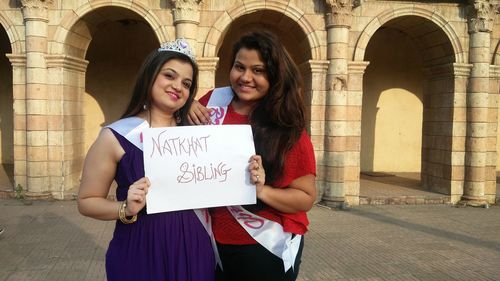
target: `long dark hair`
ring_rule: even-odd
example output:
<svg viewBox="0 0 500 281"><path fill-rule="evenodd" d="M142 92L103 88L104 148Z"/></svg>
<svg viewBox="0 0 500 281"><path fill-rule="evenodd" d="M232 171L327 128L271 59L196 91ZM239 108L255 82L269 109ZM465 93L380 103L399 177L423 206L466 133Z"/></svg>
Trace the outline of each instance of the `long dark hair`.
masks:
<svg viewBox="0 0 500 281"><path fill-rule="evenodd" d="M121 118L135 116L145 109L142 108L145 104L149 109L151 105L151 89L163 65L170 60L176 59L190 63L193 68L193 74L191 87L189 90L189 96L184 106L177 111L177 116L180 117L180 121L177 125L188 125L187 116L190 107L192 103L197 89L198 71L198 66L188 56L178 52L168 51L162 51L154 50L147 56L138 73L135 85L133 89L132 96L128 106Z"/></svg>
<svg viewBox="0 0 500 281"><path fill-rule="evenodd" d="M249 117L253 132L256 152L262 156L264 166L266 170L266 182L272 183L282 177L286 154L299 139L305 127L305 107L301 91L302 87L302 80L296 64L275 35L266 31L257 31L246 34L233 46L232 61L233 65L239 50L243 48L257 51L265 65L265 70L270 85L269 92L259 101Z"/></svg>

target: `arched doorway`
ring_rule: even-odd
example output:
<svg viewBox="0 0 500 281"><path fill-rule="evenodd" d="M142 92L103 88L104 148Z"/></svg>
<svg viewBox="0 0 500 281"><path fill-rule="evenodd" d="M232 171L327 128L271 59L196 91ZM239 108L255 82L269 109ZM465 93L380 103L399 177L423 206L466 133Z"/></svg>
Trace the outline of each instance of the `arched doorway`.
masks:
<svg viewBox="0 0 500 281"><path fill-rule="evenodd" d="M299 68L302 75L307 112L307 117L310 122L310 107L311 91L312 87L311 82L311 72L309 66L309 61L311 58L311 50L306 35L299 25L290 18L276 11L268 10L261 10L244 15L234 20L229 27L224 33L224 38L220 45L218 52L219 61L215 79L215 86L218 87L229 85L229 73L231 66L232 47L242 34L256 30L267 30L277 35L279 39Z"/></svg>
<svg viewBox="0 0 500 281"><path fill-rule="evenodd" d="M0 25L0 164L0 190L12 190L14 183L13 137L13 111L12 72L12 67L6 55L12 52L9 38L5 30Z"/></svg>
<svg viewBox="0 0 500 281"><path fill-rule="evenodd" d="M366 180L382 183L396 184L410 192L414 190L429 190L445 194L451 194L450 181L455 180L463 180L463 175L450 166L454 138L453 129L457 122L466 122L460 119L465 112L460 104L453 104L455 93L453 68L454 52L447 35L434 23L424 18L416 16L403 16L386 22L374 34L367 46L365 60L370 62L365 74L363 84L362 132L361 147L361 194L367 186Z"/></svg>
<svg viewBox="0 0 500 281"><path fill-rule="evenodd" d="M149 53L160 45L156 36L149 24L136 13L119 7L102 7L84 16L81 21L95 27L91 34L92 38L85 57L89 62L87 69L85 83L85 92L83 101L84 107L84 151L86 152L103 126L118 120L128 104L137 73L142 62Z"/></svg>

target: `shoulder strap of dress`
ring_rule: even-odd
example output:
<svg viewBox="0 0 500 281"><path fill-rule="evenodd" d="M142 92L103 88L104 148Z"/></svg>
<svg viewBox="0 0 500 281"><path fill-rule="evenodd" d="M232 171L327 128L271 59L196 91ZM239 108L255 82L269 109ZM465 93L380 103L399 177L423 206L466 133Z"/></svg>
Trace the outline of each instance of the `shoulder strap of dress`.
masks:
<svg viewBox="0 0 500 281"><path fill-rule="evenodd" d="M121 135L134 145L141 150L143 149L142 138L142 130L149 127L148 122L140 118L136 117L130 117L121 119L105 127L107 127L112 129L116 132Z"/></svg>

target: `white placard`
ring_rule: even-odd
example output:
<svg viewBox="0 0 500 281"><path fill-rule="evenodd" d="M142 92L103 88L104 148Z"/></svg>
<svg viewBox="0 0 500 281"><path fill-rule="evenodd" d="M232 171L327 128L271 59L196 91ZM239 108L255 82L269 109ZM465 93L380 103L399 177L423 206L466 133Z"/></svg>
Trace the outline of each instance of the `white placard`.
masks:
<svg viewBox="0 0 500 281"><path fill-rule="evenodd" d="M250 183L248 167L248 161L255 152L251 126L247 125L236 125L208 126L191 126L156 128L148 128L143 130L143 143L145 175L149 178L151 184L147 197L147 214L179 210L203 208L221 206L256 204L255 186Z"/></svg>

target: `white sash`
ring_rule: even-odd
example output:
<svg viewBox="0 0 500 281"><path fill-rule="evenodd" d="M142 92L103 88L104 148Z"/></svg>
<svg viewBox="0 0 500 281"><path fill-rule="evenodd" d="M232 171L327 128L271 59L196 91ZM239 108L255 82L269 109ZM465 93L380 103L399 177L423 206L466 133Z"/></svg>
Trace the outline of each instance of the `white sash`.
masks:
<svg viewBox="0 0 500 281"><path fill-rule="evenodd" d="M212 110L210 114L211 124L216 125L222 125L226 115L228 106L233 98L234 95L230 87L225 87L221 88L216 88L213 90L207 105L207 108L211 108Z"/></svg>
<svg viewBox="0 0 500 281"><path fill-rule="evenodd" d="M145 128L149 128L149 123L146 121L138 117L129 117L117 121L105 127L110 128L117 132L142 151L143 149L142 130ZM215 257L217 262L222 269L222 263L221 263L212 229L211 218L209 214L207 209L193 209L193 210L210 237Z"/></svg>
<svg viewBox="0 0 500 281"><path fill-rule="evenodd" d="M246 210L240 206L229 206L227 208L230 213L253 239L276 256L282 259L285 272L294 267L301 240L302 235L296 235L292 240L292 233L285 232L281 224L265 218L261 217ZM222 125L227 113L227 108L233 98L234 95L230 87L214 89L206 107L212 108L211 119L211 123L217 125Z"/></svg>

